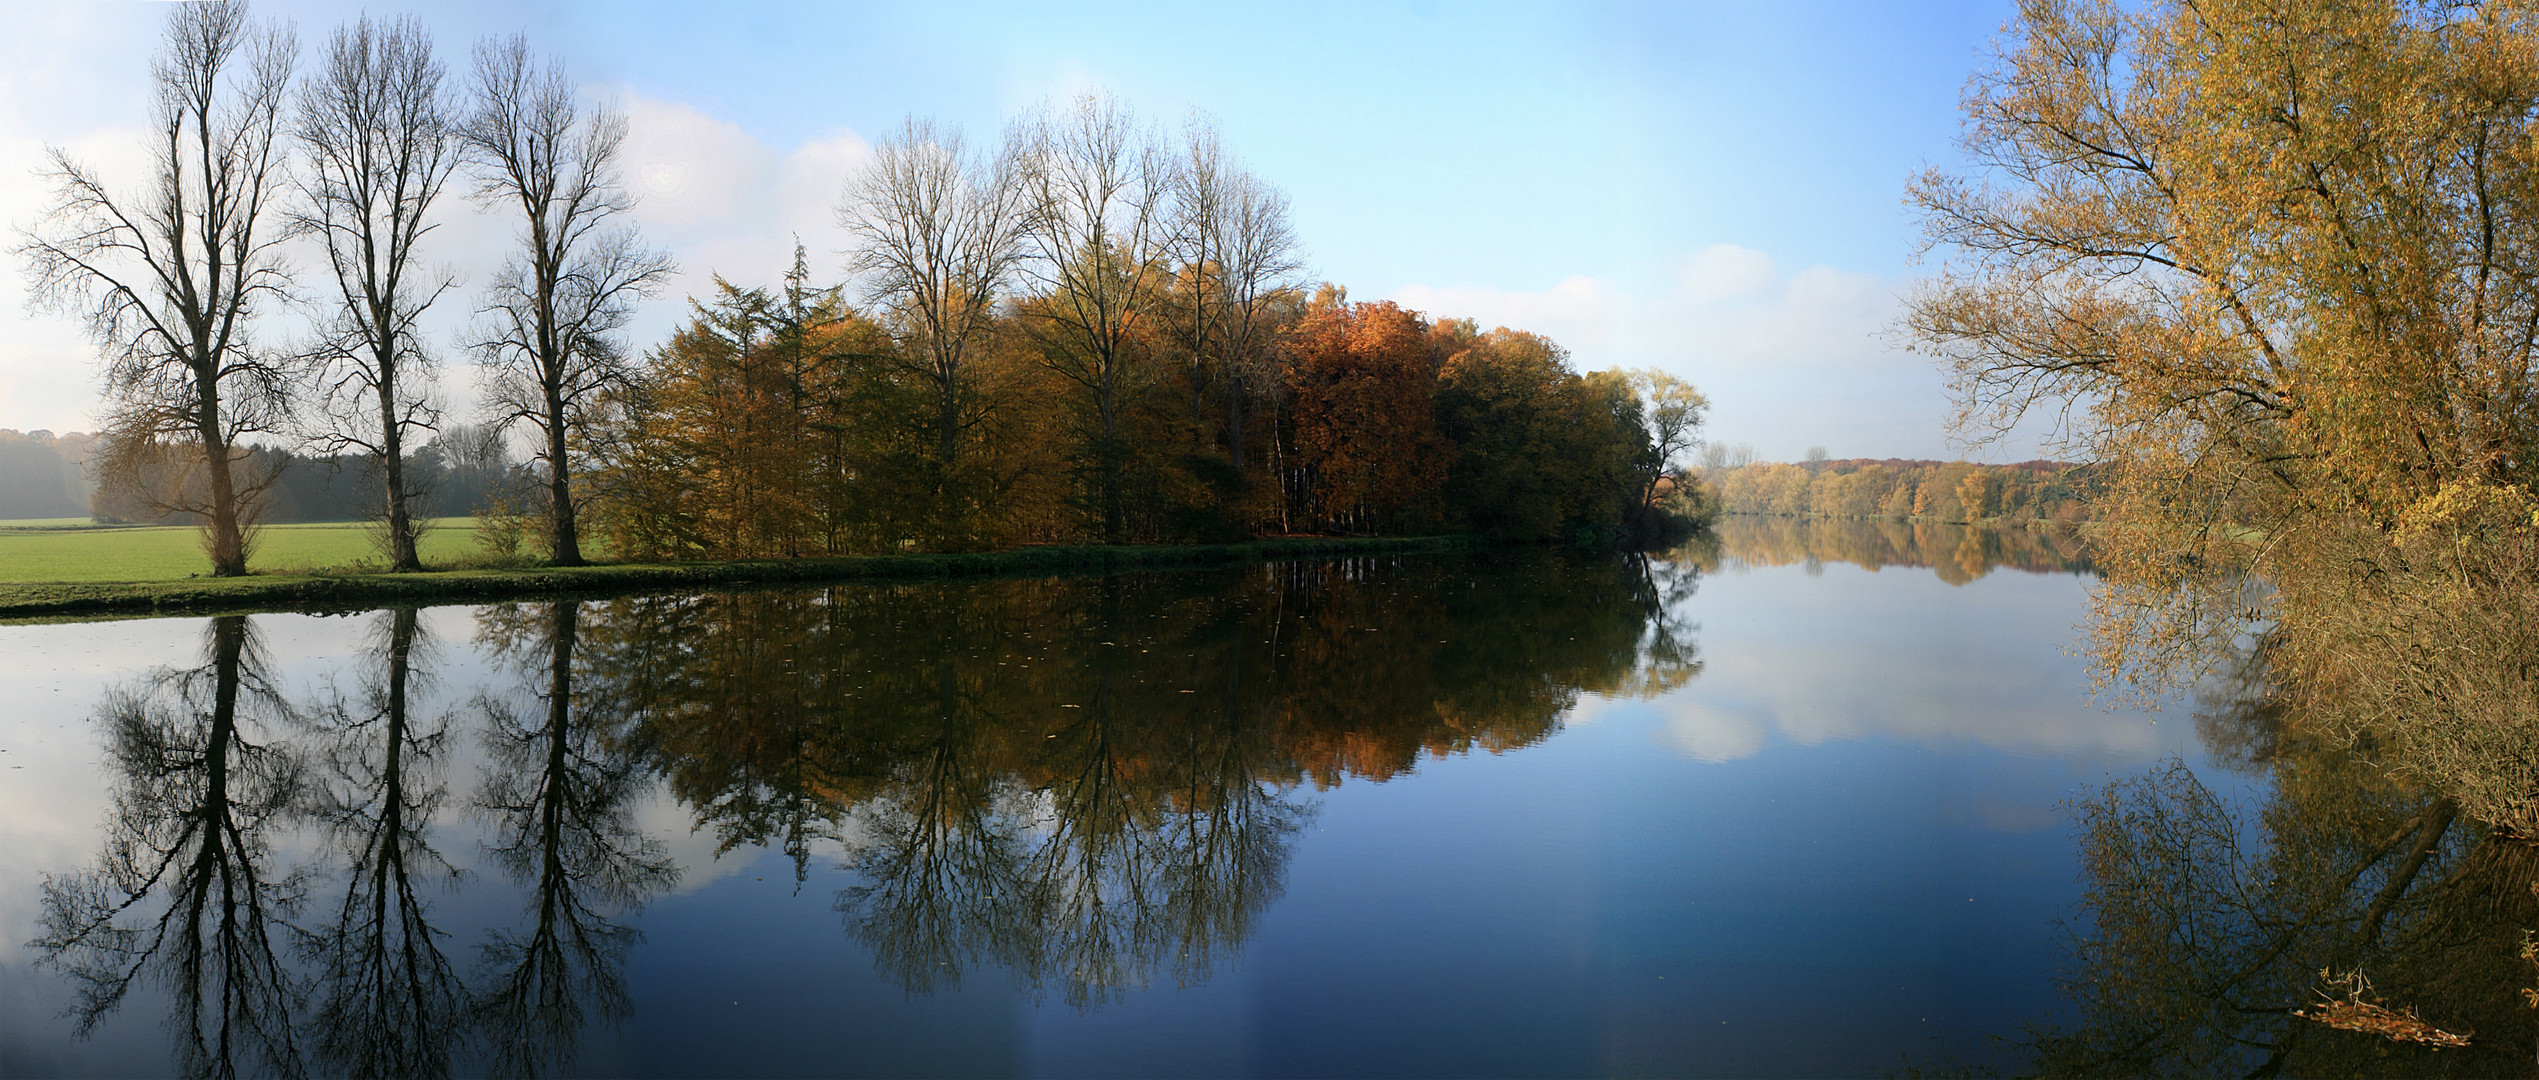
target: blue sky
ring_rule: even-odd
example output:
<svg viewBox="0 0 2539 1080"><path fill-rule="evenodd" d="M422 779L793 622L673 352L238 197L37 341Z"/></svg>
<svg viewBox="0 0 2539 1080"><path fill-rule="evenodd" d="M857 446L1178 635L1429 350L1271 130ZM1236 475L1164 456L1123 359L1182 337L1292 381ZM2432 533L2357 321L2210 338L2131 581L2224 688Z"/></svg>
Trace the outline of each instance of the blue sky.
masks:
<svg viewBox="0 0 2539 1080"><path fill-rule="evenodd" d="M868 141L920 113L992 140L1008 119L1045 100L1105 89L1166 131L1195 111L1215 119L1231 152L1290 195L1311 272L1366 298L1548 333L1568 346L1581 369L1654 365L1688 377L1713 397L1712 436L1788 460L1821 443L1836 456L1960 456L1944 435L1947 401L1936 370L1879 335L1912 277L1916 225L1900 196L1915 171L1956 164L1957 96L2011 12L2005 3L1875 4L954 5L440 4L370 9L424 15L457 68L475 37L518 30L566 61L595 97L613 97L635 121L628 169L648 235L681 260L683 292L715 272L745 283L774 278L799 232L821 270L842 265L829 209ZM136 178L160 6L6 4L0 75L0 227L23 227L47 202L29 171L49 143ZM93 423L95 367L74 323L22 310L19 264L5 260L0 286L0 427L70 429ZM455 201L443 259L478 278L501 231ZM343 4L263 3L257 13L294 22L308 48L361 9ZM637 327L638 346L658 340L684 308L676 292L654 304ZM466 409L471 377L455 368L443 385L453 407ZM2033 441L1980 450L1994 460L2035 456ZM445 313L454 328L472 297L462 293Z"/></svg>

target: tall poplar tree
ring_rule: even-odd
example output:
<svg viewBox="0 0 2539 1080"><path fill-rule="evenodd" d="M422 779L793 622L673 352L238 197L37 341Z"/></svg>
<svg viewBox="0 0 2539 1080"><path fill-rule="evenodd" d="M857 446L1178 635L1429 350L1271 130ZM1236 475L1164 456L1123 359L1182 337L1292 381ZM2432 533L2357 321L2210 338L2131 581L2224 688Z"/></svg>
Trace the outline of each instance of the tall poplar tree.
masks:
<svg viewBox="0 0 2539 1080"><path fill-rule="evenodd" d="M301 214L306 226L321 239L335 285L323 354L338 366L328 385L329 405L343 408L322 439L332 449L356 447L375 459L383 487L380 507L388 556L395 570L420 570L416 544L419 522L405 459L413 432L433 430L439 416L426 397L432 362L416 326L424 311L455 283L417 264L416 247L434 226L426 219L462 155L454 108L443 92L444 70L421 23L409 17L378 25L366 18L334 34L321 68L302 89L297 134L308 163Z"/></svg>
<svg viewBox="0 0 2539 1080"><path fill-rule="evenodd" d="M518 246L495 278L484 304L485 327L477 347L491 373L486 392L503 420L528 422L539 434L536 457L547 473L550 559L558 566L582 565L573 481L576 438L588 429L604 392L625 383L633 361L617 337L639 300L657 290L674 268L666 254L644 248L626 217L634 204L616 172L627 129L625 116L607 107L585 110L560 63L535 64L523 37L479 43L472 108L464 133L475 155L479 202L519 212Z"/></svg>

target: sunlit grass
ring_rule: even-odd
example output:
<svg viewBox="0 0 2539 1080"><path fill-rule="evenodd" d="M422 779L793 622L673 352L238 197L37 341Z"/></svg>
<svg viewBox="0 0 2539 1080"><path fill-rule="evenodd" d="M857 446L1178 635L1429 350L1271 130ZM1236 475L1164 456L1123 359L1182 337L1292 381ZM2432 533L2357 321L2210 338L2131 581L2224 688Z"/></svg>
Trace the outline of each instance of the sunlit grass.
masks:
<svg viewBox="0 0 2539 1080"><path fill-rule="evenodd" d="M97 582L178 580L211 572L198 529L190 526L146 527L94 526L85 519L0 520L0 582ZM256 572L295 573L322 570L378 569L385 565L364 526L351 523L276 524L263 529L249 563ZM438 518L424 535L420 554L428 566L472 559L479 554L471 518Z"/></svg>

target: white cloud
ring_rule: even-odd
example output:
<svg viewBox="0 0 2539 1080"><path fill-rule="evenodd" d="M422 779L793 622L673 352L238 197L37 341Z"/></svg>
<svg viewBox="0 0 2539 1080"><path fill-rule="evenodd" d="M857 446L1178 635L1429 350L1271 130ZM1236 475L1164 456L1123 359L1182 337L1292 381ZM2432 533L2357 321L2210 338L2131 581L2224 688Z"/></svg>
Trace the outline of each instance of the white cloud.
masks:
<svg viewBox="0 0 2539 1080"><path fill-rule="evenodd" d="M1904 649L1809 653L1754 648L1730 639L1712 651L1701 684L1654 703L1665 720L1667 740L1700 761L1727 761L1760 751L1770 733L1801 747L1868 738L1889 738L1936 745L1963 740L2017 752L2067 756L2111 755L2131 760L2149 758L2159 747L2158 733L2134 714L2108 712L2090 703L2055 650L2030 648L2030 662L1985 664L1971 645L1935 656Z"/></svg>
<svg viewBox="0 0 2539 1080"><path fill-rule="evenodd" d="M1942 427L1950 411L1941 377L1928 360L1895 349L1883 337L1899 306L1896 282L1819 264L1785 272L1767 252L1718 243L1682 259L1667 285L1653 292L1632 292L1600 278L1575 274L1544 290L1526 292L1479 286L1408 285L1394 291L1390 299L1438 317L1463 317L1547 334L1570 349L1579 368L1656 367L1693 380L1714 402L1709 433L1717 441L1754 443L1769 458L1796 459L1808 445L1824 443L1838 456L1956 457ZM2033 457L2033 447L2023 444L1987 456Z"/></svg>
<svg viewBox="0 0 2539 1080"><path fill-rule="evenodd" d="M12 32L0 35L0 427L63 431L93 429L97 404L95 350L75 318L28 310L24 260L13 253L23 229L34 224L54 202L54 185L41 177L48 146L58 145L112 177L137 180L148 155L140 128L109 126L147 120L146 84L109 59L146 57L160 33L158 13L143 6L76 4L10 4L0 14Z"/></svg>
<svg viewBox="0 0 2539 1080"><path fill-rule="evenodd" d="M1471 317L1486 325L1505 325L1548 334L1568 345L1586 368L1649 363L1725 370L1778 369L1794 364L1813 366L1862 366L1898 361L1877 338L1896 306L1894 290L1879 278L1816 265L1785 275L1766 253L1722 243L1704 249L1681 263L1671 287L1655 295L1631 294L1593 276L1573 275L1544 291L1520 292L1487 287L1408 285L1392 294L1397 303L1438 316Z"/></svg>
<svg viewBox="0 0 2539 1080"><path fill-rule="evenodd" d="M97 350L75 314L29 308L31 284L23 257L0 255L0 324L9 327L0 337L0 427L63 430L93 430L97 407ZM23 230L35 226L56 202L56 187L47 176L50 146L40 136L0 132L0 183L0 230L5 230L6 248L16 248ZM74 160L109 177L137 183L148 163L146 133L138 128L95 130L57 144Z"/></svg>
<svg viewBox="0 0 2539 1080"><path fill-rule="evenodd" d="M160 664L184 664L201 653L202 619L150 619L61 625L0 627L0 684L11 688L8 723L0 728L0 964L26 961L26 942L37 936L42 882L47 875L69 873L91 863L111 799L107 787L98 781L103 739L93 718L104 689Z"/></svg>
<svg viewBox="0 0 2539 1080"><path fill-rule="evenodd" d="M1704 249L1687 262L1680 272L1680 292L1696 303L1748 300L1765 295L1777 284L1779 273L1776 263L1765 253L1731 244L1717 244Z"/></svg>
<svg viewBox="0 0 2539 1080"><path fill-rule="evenodd" d="M656 323L665 312L673 322L685 309L685 296L707 294L714 273L740 285L773 284L790 264L797 236L804 245L816 280L833 280L839 268L834 209L846 179L870 158L868 142L852 131L842 131L778 152L737 126L687 105L629 96L623 102L631 126L624 157L629 185L639 198L636 214L650 242L672 251L681 268L646 323Z"/></svg>
<svg viewBox="0 0 2539 1080"><path fill-rule="evenodd" d="M1660 710L1663 717L1662 737L1665 742L1693 759L1706 763L1721 763L1750 757L1762 749L1775 725L1768 715L1758 716L1748 711L1725 711L1697 698L1678 695L1665 700Z"/></svg>
<svg viewBox="0 0 2539 1080"><path fill-rule="evenodd" d="M1703 668L1698 678L1655 699L1583 702L1580 711L1648 710L1657 741L1700 762L1717 763L1749 758L1776 742L1803 747L1877 738L1937 747L1966 742L2017 753L2086 760L2142 762L2187 749L2175 741L2192 735L2188 725L2155 726L2144 712L2108 709L2090 700L2085 662L2065 651L2079 632L2069 623L2084 602L2086 580L2068 575L2034 575L2005 570L1962 586L1950 586L1929 571L1829 565L1807 579L1798 565L1707 577L1683 614L1700 616Z"/></svg>

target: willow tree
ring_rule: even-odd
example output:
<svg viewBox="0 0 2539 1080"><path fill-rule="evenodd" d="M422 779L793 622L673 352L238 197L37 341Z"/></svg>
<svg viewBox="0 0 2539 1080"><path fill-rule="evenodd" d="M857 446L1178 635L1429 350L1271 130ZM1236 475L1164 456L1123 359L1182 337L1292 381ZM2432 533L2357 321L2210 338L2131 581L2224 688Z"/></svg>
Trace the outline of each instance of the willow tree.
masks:
<svg viewBox="0 0 2539 1080"><path fill-rule="evenodd" d="M2284 688L2336 733L2375 735L2394 766L2457 796L2485 821L2539 828L2539 699L2526 666L2539 616L2531 490L2539 430L2531 379L2539 342L2539 28L2523 7L2230 1L2139 5L2030 0L1966 98L1969 174L1929 173L1912 187L1932 247L1950 262L1913 297L1906 327L1951 370L1964 430L1980 435L2049 409L2072 440L2115 467L2097 562L2106 572L2097 628L2103 671L2156 686L2198 674L2215 640L2263 626Z"/></svg>
<svg viewBox="0 0 2539 1080"><path fill-rule="evenodd" d="M289 286L280 248L293 231L277 204L289 183L282 125L297 45L284 27L251 25L244 2L222 0L171 7L154 71L156 103L149 134L153 161L147 183L127 194L59 148L50 151L49 172L58 200L18 250L30 262L35 302L83 315L105 358L106 392L112 411L104 455L108 484L176 466L183 474L150 490L152 509L200 514L214 575L245 574L248 535L268 478L246 472L241 441L254 434L279 431L288 421L298 365L290 354L260 345L254 334L257 314Z"/></svg>

